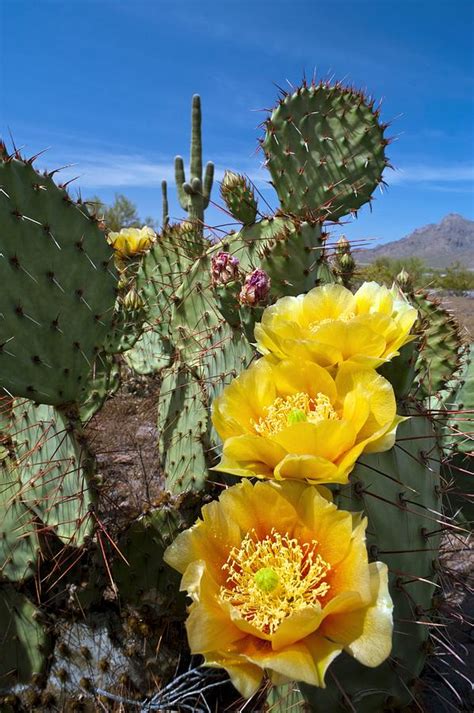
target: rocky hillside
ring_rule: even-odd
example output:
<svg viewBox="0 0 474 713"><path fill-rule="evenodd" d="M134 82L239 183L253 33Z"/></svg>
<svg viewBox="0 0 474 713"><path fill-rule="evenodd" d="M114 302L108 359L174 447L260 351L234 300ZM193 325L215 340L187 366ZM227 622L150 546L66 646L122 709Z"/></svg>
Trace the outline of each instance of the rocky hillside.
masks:
<svg viewBox="0 0 474 713"><path fill-rule="evenodd" d="M457 261L467 268L474 270L474 221L466 219L460 215L452 213L447 215L437 224L431 224L417 229L404 238L370 249L358 251L357 258L359 263L366 264L373 262L377 258L386 257L394 259L401 259L409 257L419 257L429 266L435 268L444 268Z"/></svg>

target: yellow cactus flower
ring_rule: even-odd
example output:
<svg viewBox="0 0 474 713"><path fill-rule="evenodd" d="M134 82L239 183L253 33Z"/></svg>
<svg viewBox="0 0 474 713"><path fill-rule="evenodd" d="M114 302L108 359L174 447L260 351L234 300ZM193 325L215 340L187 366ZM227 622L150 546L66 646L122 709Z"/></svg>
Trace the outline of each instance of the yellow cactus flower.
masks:
<svg viewBox="0 0 474 713"><path fill-rule="evenodd" d="M324 367L329 367L349 361L374 368L398 355L400 348L414 337L409 335L418 313L395 288L391 290L374 282L365 282L354 295L346 288L338 284L316 287L304 295L283 297L264 311L261 322L255 326L255 336L258 350L263 354L272 354L281 359L300 357L314 361Z"/></svg>
<svg viewBox="0 0 474 713"><path fill-rule="evenodd" d="M227 386L213 404L212 421L223 442L222 461L213 469L234 475L273 479L295 479L315 483L346 483L358 457L364 452L381 452L393 447L397 424L403 419L396 415L396 403L392 385L373 370L351 364L342 364L334 380L327 370L312 362L277 361L269 357L263 357L254 363Z"/></svg>
<svg viewBox="0 0 474 713"><path fill-rule="evenodd" d="M116 257L120 260L126 260L143 254L151 248L157 237L156 234L152 228L145 226L141 229L135 228L125 228L118 232L110 232L107 237L107 241L111 245L115 252Z"/></svg>
<svg viewBox="0 0 474 713"><path fill-rule="evenodd" d="M202 517L194 526L180 534L164 554L165 561L182 574L181 588L192 598L186 625L191 653L204 655L205 665L226 669L234 685L245 698L253 695L261 684L264 672L277 684L293 679L323 688L327 667L344 650L368 667L377 667L390 655L392 642L392 604L388 589L386 564L379 562L369 564L365 542L366 518L337 508L331 501L329 491L293 482L252 484L247 480L222 492L220 499L202 507Z"/></svg>

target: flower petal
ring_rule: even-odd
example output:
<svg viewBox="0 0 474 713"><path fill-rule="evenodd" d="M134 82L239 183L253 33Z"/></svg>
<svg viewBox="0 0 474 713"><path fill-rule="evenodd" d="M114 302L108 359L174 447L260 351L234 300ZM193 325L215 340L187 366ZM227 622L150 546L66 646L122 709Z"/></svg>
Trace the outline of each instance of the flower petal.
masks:
<svg viewBox="0 0 474 713"><path fill-rule="evenodd" d="M338 321L322 324L315 333L315 341L325 344L337 346L341 353L344 360L349 360L354 354L361 355L366 355L372 357L380 357L384 353L386 345L384 337L365 325L354 321L350 323Z"/></svg>
<svg viewBox="0 0 474 713"><path fill-rule="evenodd" d="M256 361L236 379L226 386L222 394L213 401L212 421L218 433L223 440L246 433L253 432L253 423L258 422L265 412L265 407L269 406L276 399L276 392L272 372L271 360L263 359Z"/></svg>
<svg viewBox="0 0 474 713"><path fill-rule="evenodd" d="M298 610L285 619L280 625L271 639L273 651L277 651L281 649L304 639L318 628L321 620L322 608L318 605L312 605Z"/></svg>
<svg viewBox="0 0 474 713"><path fill-rule="evenodd" d="M319 681L315 685L325 689L325 677L327 669L332 662L342 651L342 646L323 637L318 634L314 634L306 639L305 643L314 661Z"/></svg>
<svg viewBox="0 0 474 713"><path fill-rule="evenodd" d="M339 479L339 470L334 464L318 456L304 455L293 455L289 454L284 457L275 468L273 474L276 480L291 479L306 480L307 482L316 484L320 483L341 482L347 482L347 477L343 480Z"/></svg>
<svg viewBox="0 0 474 713"><path fill-rule="evenodd" d="M335 382L326 369L310 361L293 361L285 360L276 364L273 368L273 376L275 385L279 396L288 396L300 392L306 393L313 397L320 393L327 395L331 403L336 400L337 394Z"/></svg>
<svg viewBox="0 0 474 713"><path fill-rule="evenodd" d="M349 314L355 310L355 303L354 296L351 291L339 284L333 284L314 288L304 296L303 303L304 326L308 326L316 322L329 319L333 320L337 320Z"/></svg>
<svg viewBox="0 0 474 713"><path fill-rule="evenodd" d="M274 652L269 645L260 647L252 646L253 641L249 641L248 646L242 649L242 653L248 661L256 664L267 670L284 676L291 680L303 681L309 684L315 685L319 685L319 678L317 664L311 652L307 646L305 639L305 643L295 643ZM337 653L341 652L341 648L334 644L333 649L337 648Z"/></svg>
<svg viewBox="0 0 474 713"><path fill-rule="evenodd" d="M393 605L388 590L388 570L385 564L377 562L369 565L370 574L371 602L369 606L352 611L346 615L328 616L321 625L320 631L333 640L343 645L346 651L366 666L375 667L379 665L390 655L392 644L393 621L392 616Z"/></svg>
<svg viewBox="0 0 474 713"><path fill-rule="evenodd" d="M272 476L274 469L285 455L285 450L273 442L260 436L249 434L230 438L224 444L222 459L219 464L211 469L213 470L248 477L254 476L263 478Z"/></svg>
<svg viewBox="0 0 474 713"><path fill-rule="evenodd" d="M301 494L300 499L296 507L301 522L294 531L294 536L303 541L318 540L318 552L324 560L330 563L334 567L346 556L351 542L353 527L353 521L350 513L338 509L335 504L328 500L319 493L318 489L305 487Z"/></svg>
<svg viewBox="0 0 474 713"><path fill-rule="evenodd" d="M256 693L260 686L265 672L258 666L248 662L241 655L220 651L208 652L205 657L205 666L222 668L226 670L234 686L244 698L250 698Z"/></svg>
<svg viewBox="0 0 474 713"><path fill-rule="evenodd" d="M297 423L284 429L271 438L290 454L301 455L313 455L331 462L336 461L339 457L353 446L356 438L356 433L351 423L346 421L326 420L318 423L304 422Z"/></svg>
<svg viewBox="0 0 474 713"><path fill-rule="evenodd" d="M379 312L385 315L391 315L393 311L393 296L388 288L373 281L371 282L365 282L357 291L354 296L357 309L357 314L371 313L375 313Z"/></svg>

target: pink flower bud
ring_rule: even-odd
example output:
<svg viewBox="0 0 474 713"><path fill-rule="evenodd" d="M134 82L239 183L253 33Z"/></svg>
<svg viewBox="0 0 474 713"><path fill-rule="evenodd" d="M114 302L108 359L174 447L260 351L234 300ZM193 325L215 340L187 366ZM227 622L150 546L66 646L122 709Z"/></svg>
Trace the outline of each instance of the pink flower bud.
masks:
<svg viewBox="0 0 474 713"><path fill-rule="evenodd" d="M247 275L239 296L239 300L242 305L253 306L263 303L265 303L268 297L271 285L271 281L266 272L260 269L256 269Z"/></svg>
<svg viewBox="0 0 474 713"><path fill-rule="evenodd" d="M239 276L238 273L239 260L229 253L222 251L215 255L211 258L211 278L213 287L227 285L229 282L237 280Z"/></svg>

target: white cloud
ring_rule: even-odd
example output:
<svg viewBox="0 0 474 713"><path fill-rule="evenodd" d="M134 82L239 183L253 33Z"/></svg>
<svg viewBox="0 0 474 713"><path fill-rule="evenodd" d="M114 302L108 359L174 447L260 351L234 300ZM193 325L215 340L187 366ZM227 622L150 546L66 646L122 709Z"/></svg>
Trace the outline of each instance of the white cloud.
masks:
<svg viewBox="0 0 474 713"><path fill-rule="evenodd" d="M68 165L57 175L57 181L65 182L77 176L77 185L82 188L121 187L151 187L160 185L162 180L174 183L174 162L158 159L154 161L138 154L131 154L107 152L97 152L91 153L83 152L79 155L69 149L65 151L51 151L40 161L41 167L50 167L64 164L64 154L69 157ZM259 168L259 157L244 158L230 155L220 157L216 163L215 180L221 181L227 167L245 174L261 189L269 179L269 175L263 168ZM185 160L185 166L188 171Z"/></svg>
<svg viewBox="0 0 474 713"><path fill-rule="evenodd" d="M470 183L474 182L474 166L465 164L451 165L438 165L414 164L400 167L394 171L390 171L386 176L388 183L394 185L409 183L451 183L455 182L462 183L466 182Z"/></svg>

